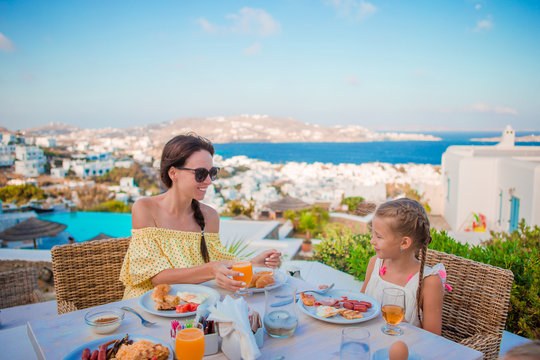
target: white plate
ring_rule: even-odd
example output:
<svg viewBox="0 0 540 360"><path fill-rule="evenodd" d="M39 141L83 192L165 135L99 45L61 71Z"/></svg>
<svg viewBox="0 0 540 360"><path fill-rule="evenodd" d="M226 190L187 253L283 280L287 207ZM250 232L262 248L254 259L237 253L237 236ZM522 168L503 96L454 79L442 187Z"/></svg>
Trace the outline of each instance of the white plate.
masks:
<svg viewBox="0 0 540 360"><path fill-rule="evenodd" d="M80 346L73 350L67 355L62 359L67 360L81 360L84 349L89 348L93 352L94 350L98 350L98 346L113 340L122 339L125 335L118 334L93 340L86 343ZM129 339L135 342L141 340L146 340L150 341L155 344L159 343L168 348L170 352L170 354L167 360L173 360L173 352L171 346L164 341L153 337L142 335L134 335L130 334Z"/></svg>
<svg viewBox="0 0 540 360"><path fill-rule="evenodd" d="M220 298L220 294L215 290L207 286L192 284L173 284L168 294L175 295L179 292L206 293L211 296L202 303L209 306L210 306L215 304ZM166 317L182 317L193 316L197 312L176 313L176 310L155 310L155 303L152 299L152 294L153 290L151 290L139 297L139 306L147 312L156 315Z"/></svg>
<svg viewBox="0 0 540 360"><path fill-rule="evenodd" d="M386 348L377 350L373 353L372 360L388 360L389 358L389 347ZM422 358L417 354L409 350L408 360L422 360Z"/></svg>
<svg viewBox="0 0 540 360"><path fill-rule="evenodd" d="M274 269L274 280L275 280L274 284L270 285L270 287L278 286L286 282L288 278L288 276L282 271L278 269ZM264 271L272 271L272 268L256 267L254 268L253 269L253 273ZM247 288L245 289L253 293L257 293L264 292L265 288Z"/></svg>
<svg viewBox="0 0 540 360"><path fill-rule="evenodd" d="M346 319L340 315L335 315L335 316L326 318L316 315L316 306L305 306L300 298L298 301L298 305L303 312L316 319L327 322L341 324L349 324L367 321L377 316L381 310L381 305L373 298L363 293L342 289L332 289L323 295L311 293L307 293L314 295L317 300L324 298L334 298L339 300L344 296L351 300L366 301L371 303L372 307L367 312L363 313L363 318L357 319Z"/></svg>

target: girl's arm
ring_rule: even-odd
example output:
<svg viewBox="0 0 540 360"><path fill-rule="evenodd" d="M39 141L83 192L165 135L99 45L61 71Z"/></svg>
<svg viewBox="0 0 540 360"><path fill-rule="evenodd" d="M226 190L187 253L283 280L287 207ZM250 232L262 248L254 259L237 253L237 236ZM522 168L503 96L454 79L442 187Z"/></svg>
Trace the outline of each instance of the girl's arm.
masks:
<svg viewBox="0 0 540 360"><path fill-rule="evenodd" d="M368 264L368 266L366 270L366 274L365 278L361 291L363 293L365 293L365 290L367 285L369 281L374 268L377 257L375 254L370 260Z"/></svg>
<svg viewBox="0 0 540 360"><path fill-rule="evenodd" d="M422 304L423 318L422 324L424 330L429 331L440 336L442 329L442 318L443 296L443 287L441 279L437 276L428 276L423 279L422 289L423 305Z"/></svg>

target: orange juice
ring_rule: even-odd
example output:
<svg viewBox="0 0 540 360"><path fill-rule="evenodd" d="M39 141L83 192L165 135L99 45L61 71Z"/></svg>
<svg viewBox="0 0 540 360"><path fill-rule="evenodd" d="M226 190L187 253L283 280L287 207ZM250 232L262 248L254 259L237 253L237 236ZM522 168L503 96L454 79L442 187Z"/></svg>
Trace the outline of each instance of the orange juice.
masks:
<svg viewBox="0 0 540 360"><path fill-rule="evenodd" d="M238 281L242 281L246 283L246 287L250 282L253 274L252 268L252 264L249 262L238 262L240 263L236 263L232 266L232 270L235 271L243 273L243 276L233 276L233 279Z"/></svg>
<svg viewBox="0 0 540 360"><path fill-rule="evenodd" d="M389 325L395 325L399 324L402 320L404 316L404 311L403 307L395 305L383 305L382 308L382 313L383 317Z"/></svg>
<svg viewBox="0 0 540 360"><path fill-rule="evenodd" d="M199 360L203 359L205 349L204 336L203 331L197 328L186 328L177 333L175 345L176 356L178 360Z"/></svg>

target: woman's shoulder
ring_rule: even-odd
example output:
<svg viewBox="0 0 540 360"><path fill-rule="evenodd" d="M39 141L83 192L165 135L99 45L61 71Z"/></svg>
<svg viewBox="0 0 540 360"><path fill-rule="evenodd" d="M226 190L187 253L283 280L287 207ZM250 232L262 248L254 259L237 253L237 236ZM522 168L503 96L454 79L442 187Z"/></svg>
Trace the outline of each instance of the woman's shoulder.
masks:
<svg viewBox="0 0 540 360"><path fill-rule="evenodd" d="M203 213L205 220L205 232L212 233L218 233L219 231L219 215L215 209L208 205L201 203L200 204L200 208L202 213Z"/></svg>
<svg viewBox="0 0 540 360"><path fill-rule="evenodd" d="M157 197L148 197L142 198L138 200L133 204L132 209L132 225L134 229L156 226L154 216L153 214L156 212L157 206Z"/></svg>

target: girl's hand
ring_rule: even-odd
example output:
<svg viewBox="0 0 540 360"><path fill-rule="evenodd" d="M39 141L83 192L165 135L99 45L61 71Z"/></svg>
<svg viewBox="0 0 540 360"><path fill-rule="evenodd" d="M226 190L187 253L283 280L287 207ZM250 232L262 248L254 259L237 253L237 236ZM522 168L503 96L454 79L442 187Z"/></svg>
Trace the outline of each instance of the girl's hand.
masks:
<svg viewBox="0 0 540 360"><path fill-rule="evenodd" d="M233 276L239 276L240 273L236 271L232 271L231 269L235 261L211 261L211 268L215 279L218 286L228 290L235 291L239 290L244 283L241 281L237 281L231 278Z"/></svg>
<svg viewBox="0 0 540 360"><path fill-rule="evenodd" d="M263 267L278 268L281 264L281 258L280 260L281 253L274 249L264 251L250 260L253 266Z"/></svg>

